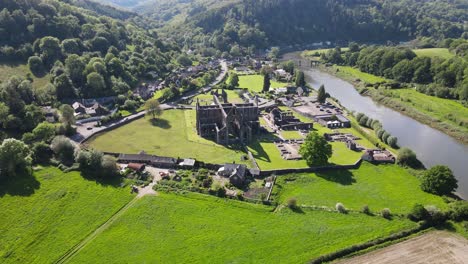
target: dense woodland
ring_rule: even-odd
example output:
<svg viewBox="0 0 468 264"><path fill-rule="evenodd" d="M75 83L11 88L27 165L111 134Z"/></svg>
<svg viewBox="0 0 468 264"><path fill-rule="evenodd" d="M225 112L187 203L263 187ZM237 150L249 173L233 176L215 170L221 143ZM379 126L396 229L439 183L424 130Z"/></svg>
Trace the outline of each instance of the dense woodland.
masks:
<svg viewBox="0 0 468 264"><path fill-rule="evenodd" d="M0 138L11 136L18 137L29 142L45 140L51 141L50 135L70 133L70 124L56 128L52 125L41 124L45 119L44 113L40 106L46 105L59 106L61 102L82 98L92 98L116 95L127 96L128 92L151 74L162 77L168 72L167 67L173 54L178 48L163 43L156 35L128 22L103 15L101 13L119 17L132 16L127 12L123 12L116 9L81 0L56 1L52 0L6 0L0 2L0 62L4 65L27 64L33 75L37 77L49 76L50 82L43 87L33 87L31 74L12 76L8 79L0 80ZM92 10L78 7L72 4L83 6ZM45 131L46 136L40 134Z"/></svg>
<svg viewBox="0 0 468 264"><path fill-rule="evenodd" d="M437 57L431 58L422 56L418 57L411 49L407 48L376 46L364 46L360 47L355 43L350 45L349 50L343 53L339 47L331 50L327 53L322 55L322 59L330 63L356 67L364 72L395 80L399 83L416 83L419 91L431 95L444 98L468 100L468 41L463 39L447 39L442 42L442 46L449 49L455 56L449 59L445 59ZM390 88L399 88L400 84L394 83Z"/></svg>
<svg viewBox="0 0 468 264"><path fill-rule="evenodd" d="M143 24L162 28L160 33L174 38L190 47L196 46L205 48L209 46L228 52L236 45L253 50L277 45L284 46L324 41L341 42L353 41L364 42L382 42L391 41L395 42L425 37L438 40L446 38L460 38L464 32L463 24L468 18L466 1L460 0L425 1L415 0L334 0L320 1L298 0L258 0L220 1L196 0L191 1L167 0L155 3L140 1L136 9L145 16L136 19L153 18ZM114 0L100 0L115 2Z"/></svg>

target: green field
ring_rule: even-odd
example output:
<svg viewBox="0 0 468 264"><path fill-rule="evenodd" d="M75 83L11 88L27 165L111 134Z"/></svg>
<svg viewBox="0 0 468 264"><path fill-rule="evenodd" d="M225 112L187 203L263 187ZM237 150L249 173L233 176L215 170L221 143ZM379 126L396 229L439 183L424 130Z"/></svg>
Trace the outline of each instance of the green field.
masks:
<svg viewBox="0 0 468 264"><path fill-rule="evenodd" d="M91 146L102 151L124 153L138 153L143 150L148 153L163 156L187 158L194 158L201 161L213 163L241 162L241 156L245 155L245 152L219 145L214 142L199 137L196 132L195 117L195 111L191 110L166 110L158 120L152 121L146 117L132 122L126 125L98 136L90 142Z"/></svg>
<svg viewBox="0 0 468 264"><path fill-rule="evenodd" d="M246 88L253 92L259 93L262 92L263 86L263 79L264 79L262 75L241 75L243 76L239 76L239 87L242 88ZM288 83L284 83L278 82L271 80L271 84L270 87L273 88L278 88L285 87L289 85Z"/></svg>
<svg viewBox="0 0 468 264"><path fill-rule="evenodd" d="M401 103L417 110L429 116L434 119L445 122L457 127L465 133L468 133L468 108L463 105L459 102L454 100L440 98L423 94L413 89L398 89L394 90L379 91L386 96L399 99Z"/></svg>
<svg viewBox="0 0 468 264"><path fill-rule="evenodd" d="M321 55L321 54L326 53L332 49L319 49L315 50L307 50L302 53L302 56L313 56L317 53ZM343 48L341 48L341 52L345 52L349 50L348 46Z"/></svg>
<svg viewBox="0 0 468 264"><path fill-rule="evenodd" d="M350 79L354 80L359 79L363 82L365 82L371 84L379 83L388 81L388 80L382 77L381 77L360 71L359 69L348 66L343 66L333 65L333 71L335 71L338 77Z"/></svg>
<svg viewBox="0 0 468 264"><path fill-rule="evenodd" d="M11 76L16 75L20 77L26 78L26 73L31 73L27 64L0 64L0 83L3 82L7 81ZM49 76L47 73L45 76L41 77L40 78L36 77L32 74L33 80L33 84L32 84L35 89L38 89L44 87L48 82L49 84Z"/></svg>
<svg viewBox="0 0 468 264"><path fill-rule="evenodd" d="M196 105L197 99L198 99L201 105L210 104L213 102L213 95L209 93L205 93L207 94L200 94L194 97L191 105ZM236 104L240 103L244 103L243 99L239 96L238 91L242 91L240 90L225 90L228 96L228 102ZM222 100L219 101L222 102Z"/></svg>
<svg viewBox="0 0 468 264"><path fill-rule="evenodd" d="M416 49L412 50L416 53L417 56L424 56L433 58L435 57L439 57L445 59L449 59L455 56L454 54L450 52L447 48L428 48L426 49Z"/></svg>
<svg viewBox="0 0 468 264"><path fill-rule="evenodd" d="M373 217L360 214L350 214L346 215L330 212L305 210L301 213L296 213L285 208L276 212L271 212L272 208L196 194L181 195L162 194L158 196L142 198L119 219L81 251L71 262L76 263L110 263L114 262L125 263L304 263L318 256L349 246L391 234L399 230L416 226L407 220L386 220L380 217Z"/></svg>
<svg viewBox="0 0 468 264"><path fill-rule="evenodd" d="M133 198L128 189L114 187L110 185L101 184L83 179L78 172L64 173L54 168L45 168L34 173L34 177L29 177L23 180L18 180L16 185L6 184L0 185L0 243L0 263L51 263L58 258L103 223L124 205Z"/></svg>
<svg viewBox="0 0 468 264"><path fill-rule="evenodd" d="M302 174L285 176L278 177L274 190L274 194L280 202L285 202L288 198L295 197L299 204L314 206L326 206L332 208L339 202L343 203L345 207L354 210L360 210L364 205L368 205L373 212L379 212L384 208L388 208L395 213L408 213L415 203L421 203L425 205L434 205L441 209L445 209L446 205L441 197L426 193L421 190L419 186L419 180L405 169L395 165L382 165L376 166L364 161L360 168L355 170L332 171L330 172Z"/></svg>

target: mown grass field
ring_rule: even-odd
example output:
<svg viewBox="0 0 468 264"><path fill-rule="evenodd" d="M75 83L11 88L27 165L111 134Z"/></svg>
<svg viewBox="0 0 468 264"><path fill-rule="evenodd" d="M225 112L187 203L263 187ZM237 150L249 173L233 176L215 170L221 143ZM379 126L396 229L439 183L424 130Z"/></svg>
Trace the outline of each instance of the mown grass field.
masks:
<svg viewBox="0 0 468 264"><path fill-rule="evenodd" d="M428 48L426 49L416 49L412 50L416 53L417 56L424 56L433 58L435 57L439 57L445 59L449 59L455 56L454 54L450 52L447 48Z"/></svg>
<svg viewBox="0 0 468 264"><path fill-rule="evenodd" d="M161 194L158 196L142 198L119 219L81 251L75 258L71 259L71 263L88 263L92 262L109 263L113 262L128 263L304 263L318 256L355 244L367 241L415 226L407 220L386 220L380 217L373 217L362 214L350 214L346 215L330 212L305 210L301 213L295 213L288 209L272 212L270 207L220 199L214 197L197 194L179 195Z"/></svg>
<svg viewBox="0 0 468 264"><path fill-rule="evenodd" d="M388 208L394 213L408 213L416 202L425 205L434 205L441 209L445 209L446 205L441 197L426 193L421 190L419 186L419 180L405 169L395 165L382 165L376 166L364 161L359 169L353 170L334 171L319 173L297 174L278 177L274 190L274 195L280 202L284 202L291 197L295 197L299 204L314 206L326 206L332 208L339 202L343 203L347 209L360 210L364 205L368 205L372 211L379 212L384 208Z"/></svg>
<svg viewBox="0 0 468 264"><path fill-rule="evenodd" d="M16 75L20 77L25 78L27 73L31 73L27 64L0 64L0 82L4 82L6 81L12 76ZM35 89L39 89L43 87L48 83L49 83L49 76L47 73L45 76L39 77L41 78L36 77L32 74L33 79L33 83L32 84Z"/></svg>
<svg viewBox="0 0 468 264"><path fill-rule="evenodd" d="M304 160L285 160L280 156L280 152L273 142L280 139L275 134L270 134L268 135L262 135L255 141L249 144L248 148L252 153L258 164L261 169L266 170L293 168L305 168L309 167ZM333 154L329 161L330 164L345 165L353 164L359 160L363 153L361 152L349 150L343 142L331 142ZM372 148L373 144L364 137L356 130L352 127L347 129L339 129L338 131L342 133L350 133L360 138L357 143L365 147ZM298 131L281 131L282 136L288 139L298 139L302 138ZM331 133L333 130L323 127L319 123L314 123L314 127L312 131L316 132L322 135L325 133ZM312 120L293 111L293 113L297 118L303 122L312 122ZM261 117L260 122L266 125L266 123ZM279 107L283 110L290 110L286 107Z"/></svg>
<svg viewBox="0 0 468 264"><path fill-rule="evenodd" d="M16 184L0 184L0 263L51 263L57 259L108 219L123 206L133 198L128 189L98 183L84 179L76 172L64 173L55 168L45 168L34 173L34 177L28 177L22 180L15 179Z"/></svg>
<svg viewBox="0 0 468 264"><path fill-rule="evenodd" d="M246 88L253 92L260 93L262 92L263 86L263 79L264 79L262 75L241 75L243 76L239 76L239 88ZM270 88L279 88L288 86L288 83L283 83L272 80L271 79L271 83Z"/></svg>
<svg viewBox="0 0 468 264"><path fill-rule="evenodd" d="M194 158L201 161L222 164L228 162L232 162L241 163L241 157L246 153L240 150L226 147L200 137L196 134L195 115L195 110L168 110L163 112L163 115L154 122L147 117L134 121L126 125L98 136L89 143L91 147L95 148L102 151L122 153L138 153L143 150L148 153L163 156L187 158Z"/></svg>
<svg viewBox="0 0 468 264"><path fill-rule="evenodd" d="M365 82L371 84L379 83L388 81L387 79L371 74L362 72L359 69L348 66L343 66L333 65L333 71L335 71L337 76L339 77L346 78L350 78L353 80L359 79L363 82Z"/></svg>

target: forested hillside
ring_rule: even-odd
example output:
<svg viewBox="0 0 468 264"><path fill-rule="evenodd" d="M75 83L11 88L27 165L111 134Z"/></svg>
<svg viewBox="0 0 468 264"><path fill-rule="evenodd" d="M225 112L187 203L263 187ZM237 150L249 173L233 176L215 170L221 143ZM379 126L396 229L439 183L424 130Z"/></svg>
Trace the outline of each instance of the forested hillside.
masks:
<svg viewBox="0 0 468 264"><path fill-rule="evenodd" d="M47 105L57 105L61 102L81 98L91 98L116 95L125 95L143 79L150 75L164 76L167 71L166 66L170 61L172 54L165 52L175 49L159 40L156 35L126 21L109 17L131 18L134 14L83 0L68 0L64 1L48 0L1 0L0 5L0 63L2 70L15 69L25 69L0 81L0 131L4 131L8 134L21 134L32 131L45 118L40 106ZM38 78L44 79L47 76L51 79L43 86L33 85L32 81Z"/></svg>
<svg viewBox="0 0 468 264"><path fill-rule="evenodd" d="M199 0L166 0L162 1L139 1L134 10L158 22L145 23L158 27L163 27L167 36L175 37L178 41L190 45L202 43L201 47L209 45L228 52L234 45L255 48L262 48L277 45L291 45L325 41L354 41L365 42L402 41L416 38L427 37L439 40L446 38L459 38L464 32L463 25L468 19L468 3L463 0L323 0L316 1L304 0L229 0L221 1ZM101 1L130 6L129 1L101 0Z"/></svg>

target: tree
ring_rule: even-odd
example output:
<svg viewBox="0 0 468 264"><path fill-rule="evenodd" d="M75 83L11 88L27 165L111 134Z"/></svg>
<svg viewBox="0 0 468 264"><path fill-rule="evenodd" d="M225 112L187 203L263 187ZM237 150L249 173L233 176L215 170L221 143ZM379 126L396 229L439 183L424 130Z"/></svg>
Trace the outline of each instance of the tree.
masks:
<svg viewBox="0 0 468 264"><path fill-rule="evenodd" d="M183 54L181 54L177 59L177 63L178 63L183 66L190 66L192 65L192 61L187 55Z"/></svg>
<svg viewBox="0 0 468 264"><path fill-rule="evenodd" d="M87 75L87 85L89 89L88 92L88 96L94 96L101 95L103 94L106 87L104 79L101 75L95 72L91 72L91 73Z"/></svg>
<svg viewBox="0 0 468 264"><path fill-rule="evenodd" d="M31 72L36 76L37 76L41 75L44 71L44 67L43 62L41 58L37 56L31 56L28 60L28 65Z"/></svg>
<svg viewBox="0 0 468 264"><path fill-rule="evenodd" d="M398 153L397 163L403 166L407 166L413 168L419 168L423 167L422 163L417 159L416 155L411 149L404 147L399 150Z"/></svg>
<svg viewBox="0 0 468 264"><path fill-rule="evenodd" d="M306 161L309 166L318 165L323 165L327 164L328 160L332 155L332 147L323 136L320 135L316 132L310 132L307 136L303 145L301 145L299 152Z"/></svg>
<svg viewBox="0 0 468 264"><path fill-rule="evenodd" d="M114 176L118 175L118 168L116 159L113 157L108 155L104 155L102 159L101 166L101 176L105 178L110 178Z"/></svg>
<svg viewBox="0 0 468 264"><path fill-rule="evenodd" d="M86 66L81 57L75 54L73 54L68 57L65 61L65 66L69 76L72 81L76 86L76 87L80 87L83 84L84 78L83 72Z"/></svg>
<svg viewBox="0 0 468 264"><path fill-rule="evenodd" d="M237 73L231 73L230 76L229 80L229 84L233 87L238 87L239 85L239 78Z"/></svg>
<svg viewBox="0 0 468 264"><path fill-rule="evenodd" d="M74 110L71 106L67 104L63 104L59 109L59 110L61 114L60 119L63 124L67 126L70 126L76 123L75 122Z"/></svg>
<svg viewBox="0 0 468 264"><path fill-rule="evenodd" d="M306 85L304 73L303 71L297 71L296 76L295 83L297 87L304 87Z"/></svg>
<svg viewBox="0 0 468 264"><path fill-rule="evenodd" d="M270 83L270 78L269 74L265 74L264 76L263 87L263 92L268 92L270 88L271 82Z"/></svg>
<svg viewBox="0 0 468 264"><path fill-rule="evenodd" d="M4 140L0 146L0 166L1 170L0 172L0 176L14 177L17 172L24 171L30 163L30 151L28 146L24 142L14 139L10 138Z"/></svg>
<svg viewBox="0 0 468 264"><path fill-rule="evenodd" d="M54 83L55 88L56 86L56 96L58 100L68 99L73 98L76 96L75 90L71 81L67 74L63 73L55 78Z"/></svg>
<svg viewBox="0 0 468 264"><path fill-rule="evenodd" d="M41 55L43 61L45 65L49 66L53 65L56 60L60 58L61 54L60 41L56 38L48 36L41 39L39 46L42 54Z"/></svg>
<svg viewBox="0 0 468 264"><path fill-rule="evenodd" d="M278 58L280 51L281 50L277 47L272 47L268 55L272 60L276 60Z"/></svg>
<svg viewBox="0 0 468 264"><path fill-rule="evenodd" d="M41 122L32 132L33 134L35 139L39 141L51 142L50 141L55 135L55 127L54 125L47 122Z"/></svg>
<svg viewBox="0 0 468 264"><path fill-rule="evenodd" d="M37 164L44 164L49 162L52 157L53 153L49 145L43 142L39 142L34 144L32 149L33 155L33 162Z"/></svg>
<svg viewBox="0 0 468 264"><path fill-rule="evenodd" d="M321 104L325 103L327 96L324 85L321 85L318 91L317 99Z"/></svg>
<svg viewBox="0 0 468 264"><path fill-rule="evenodd" d="M437 165L426 171L421 178L421 189L427 192L440 195L449 195L458 188L457 180L454 176L451 170L447 166Z"/></svg>
<svg viewBox="0 0 468 264"><path fill-rule="evenodd" d="M58 136L53 139L53 140L51 144L51 148L55 155L62 163L66 164L70 164L72 163L74 159L75 145L67 138L63 136Z"/></svg>
<svg viewBox="0 0 468 264"><path fill-rule="evenodd" d="M145 108L147 112L147 114L150 114L154 120L157 117L155 116L159 116L162 114L162 110L160 106L158 99L152 98L154 99L149 99L145 104Z"/></svg>

